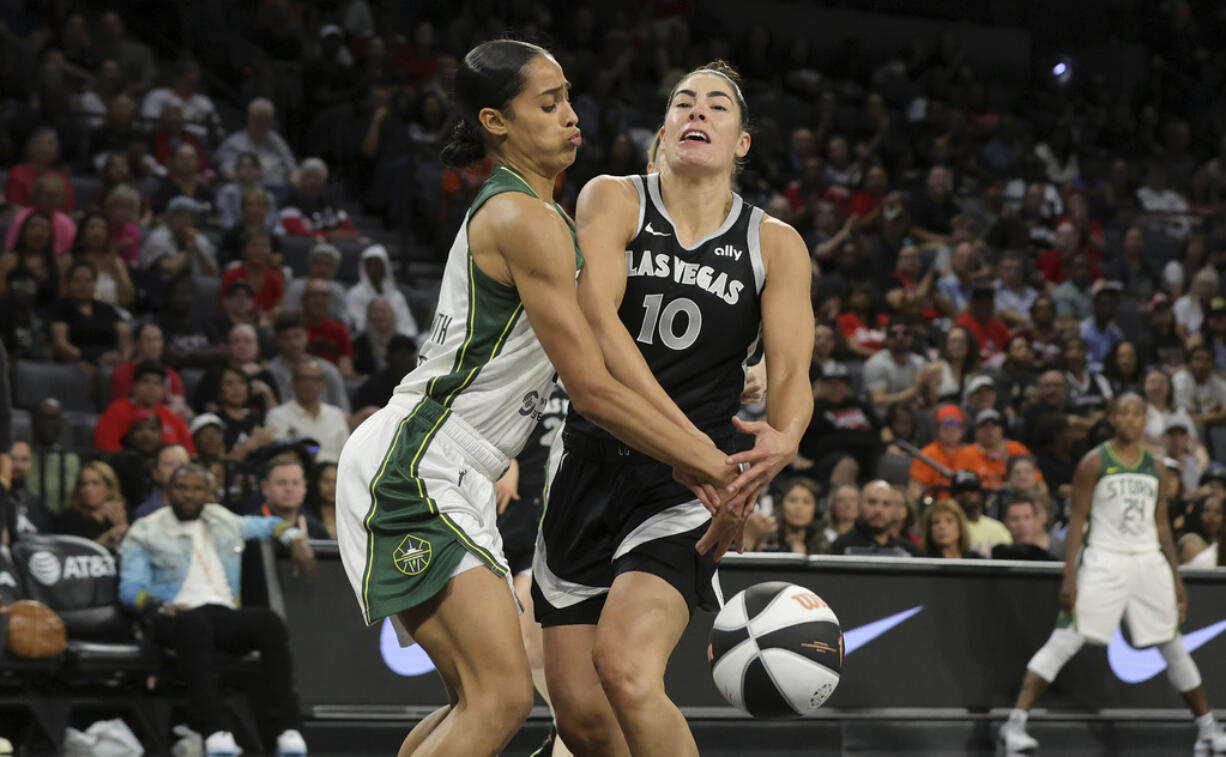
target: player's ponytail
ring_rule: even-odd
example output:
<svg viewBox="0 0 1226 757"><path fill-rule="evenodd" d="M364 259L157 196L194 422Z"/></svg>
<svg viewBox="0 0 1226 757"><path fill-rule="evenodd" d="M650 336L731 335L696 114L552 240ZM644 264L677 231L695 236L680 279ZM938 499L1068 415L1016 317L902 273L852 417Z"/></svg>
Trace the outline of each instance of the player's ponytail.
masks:
<svg viewBox="0 0 1226 757"><path fill-rule="evenodd" d="M455 102L460 119L442 150L441 159L446 166L462 168L485 157L489 136L481 125L479 114L482 109L489 108L504 111L509 101L519 94L525 83L523 69L535 57L550 54L545 49L533 44L509 39L500 39L483 43L470 50L457 70L455 85Z"/></svg>
<svg viewBox="0 0 1226 757"><path fill-rule="evenodd" d="M454 168L462 168L481 160L485 157L485 143L481 135L481 127L464 119L460 119L453 128L446 143L441 152L441 159L444 165Z"/></svg>

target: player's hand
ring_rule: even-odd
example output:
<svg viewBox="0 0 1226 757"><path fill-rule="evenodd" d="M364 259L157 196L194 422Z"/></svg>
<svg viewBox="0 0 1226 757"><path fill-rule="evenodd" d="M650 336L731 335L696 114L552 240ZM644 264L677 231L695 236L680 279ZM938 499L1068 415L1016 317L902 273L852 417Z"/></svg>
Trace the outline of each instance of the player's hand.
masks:
<svg viewBox="0 0 1226 757"><path fill-rule="evenodd" d="M1070 575L1065 577L1062 583L1059 594L1059 605L1062 612L1071 613L1075 610L1077 595L1076 575Z"/></svg>
<svg viewBox="0 0 1226 757"><path fill-rule="evenodd" d="M746 536L749 543L749 549L753 550L760 546L763 540L770 534L777 530L778 524L774 516L763 511L756 510L747 517L745 528Z"/></svg>
<svg viewBox="0 0 1226 757"><path fill-rule="evenodd" d="M718 490L711 483L702 481L694 475L674 468L673 474L674 480L690 489L696 497L713 516L718 512L720 501Z"/></svg>
<svg viewBox="0 0 1226 757"><path fill-rule="evenodd" d="M518 484L519 472L517 460L513 460L505 473L495 484L497 511L499 515L505 512L511 501L520 499L518 492Z"/></svg>
<svg viewBox="0 0 1226 757"><path fill-rule="evenodd" d="M724 555L730 546L735 546L738 553L742 553L744 549L744 528L746 520L745 515L739 512L737 508L723 505L713 517L706 532L696 545L696 549L699 554L705 554L714 548L714 559L717 563Z"/></svg>
<svg viewBox="0 0 1226 757"><path fill-rule="evenodd" d="M785 467L794 459L797 453L796 444L786 435L778 431L763 421L745 421L733 416L733 424L741 432L753 434L755 438L754 448L731 456L726 461L731 465L749 464L749 468L744 470L728 489L730 493L736 491L760 491Z"/></svg>
<svg viewBox="0 0 1226 757"><path fill-rule="evenodd" d="M1181 579L1176 575L1175 586L1175 591L1180 623L1182 624L1187 620L1188 599L1185 587Z"/></svg>

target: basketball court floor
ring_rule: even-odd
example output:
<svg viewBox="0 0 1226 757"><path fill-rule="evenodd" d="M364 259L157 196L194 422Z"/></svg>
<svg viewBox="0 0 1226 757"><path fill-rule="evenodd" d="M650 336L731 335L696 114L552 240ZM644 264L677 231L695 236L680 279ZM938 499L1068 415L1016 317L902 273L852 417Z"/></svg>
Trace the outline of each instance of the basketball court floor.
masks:
<svg viewBox="0 0 1226 757"><path fill-rule="evenodd" d="M916 711L902 713L826 712L808 720L785 722L690 718L702 757L886 757L897 755L912 757L997 757L1008 754L994 741L1005 711L979 714ZM1161 757L1191 755L1195 728L1185 714L1175 711L1124 711L1101 714L1046 716L1038 712L1032 718L1030 731L1041 743L1037 757ZM365 757L394 754L411 721L360 722L316 720L305 728L312 755L336 757ZM504 757L528 757L540 746L549 724L543 713L537 711L503 753Z"/></svg>

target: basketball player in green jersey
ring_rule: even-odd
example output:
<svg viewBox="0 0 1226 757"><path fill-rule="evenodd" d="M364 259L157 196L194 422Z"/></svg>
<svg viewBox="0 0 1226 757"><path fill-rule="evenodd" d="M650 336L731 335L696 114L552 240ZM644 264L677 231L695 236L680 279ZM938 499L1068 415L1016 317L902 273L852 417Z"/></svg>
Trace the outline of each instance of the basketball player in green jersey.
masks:
<svg viewBox="0 0 1226 757"><path fill-rule="evenodd" d="M1087 642L1108 645L1122 618L1127 622L1134 647L1157 646L1167 663L1167 676L1195 716L1198 730L1195 748L1200 752L1226 752L1226 736L1208 707L1198 668L1186 649L1178 626L1186 618L1187 596L1179 573L1161 477L1168 474L1140 444L1147 417L1145 400L1133 392L1118 398L1111 417L1116 437L1092 450L1081 460L1074 477L1071 517L1068 528L1065 571L1059 597L1061 612L1051 637L1029 662L1015 707L999 734L1009 752L1035 750L1038 742L1025 731L1028 711L1069 659Z"/></svg>
<svg viewBox="0 0 1226 757"><path fill-rule="evenodd" d="M677 474L699 485L719 487L731 498L737 471L709 439L678 426L614 378L578 303L575 281L582 259L571 222L551 198L556 177L572 163L581 140L564 73L547 50L521 42L495 39L468 52L456 75L456 102L463 120L442 153L446 164L461 168L489 156L496 162L492 177L478 191L449 254L435 318L418 366L403 379L387 405L364 422L347 441L338 465L337 521L339 546L348 578L368 624L390 617L403 643L412 637L426 650L444 680L450 703L420 722L403 742L399 754L468 757L499 754L532 707L532 683L496 522L495 483L522 448L560 375L576 407L627 444L674 467Z"/></svg>

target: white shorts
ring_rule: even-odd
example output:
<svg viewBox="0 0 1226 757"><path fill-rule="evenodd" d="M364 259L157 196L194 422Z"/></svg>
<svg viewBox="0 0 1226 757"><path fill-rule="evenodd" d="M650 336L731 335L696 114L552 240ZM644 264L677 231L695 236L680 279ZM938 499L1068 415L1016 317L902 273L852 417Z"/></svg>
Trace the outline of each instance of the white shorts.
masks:
<svg viewBox="0 0 1226 757"><path fill-rule="evenodd" d="M1171 641L1178 631L1178 611L1171 568L1161 551L1128 554L1087 547L1082 554L1082 561L1077 574L1077 598L1074 618L1076 630L1093 643L1104 645L1109 643L1122 619L1126 621L1133 646L1140 648Z"/></svg>
<svg viewBox="0 0 1226 757"><path fill-rule="evenodd" d="M455 575L483 565L511 583L498 529L494 480L505 470L507 459L460 418L432 400L396 395L391 403L367 419L348 439L338 462L336 513L338 544L344 567L368 625L429 600ZM409 642L405 630L395 623L402 644Z"/></svg>

